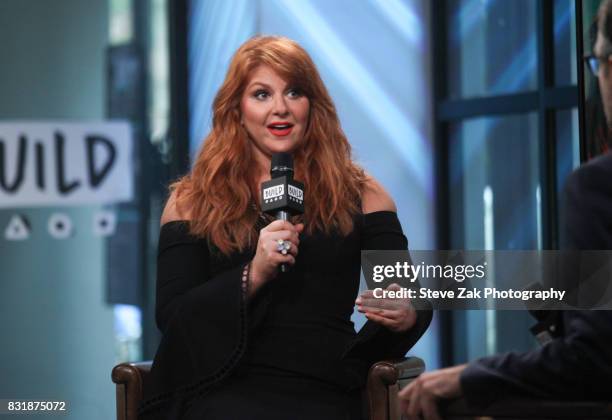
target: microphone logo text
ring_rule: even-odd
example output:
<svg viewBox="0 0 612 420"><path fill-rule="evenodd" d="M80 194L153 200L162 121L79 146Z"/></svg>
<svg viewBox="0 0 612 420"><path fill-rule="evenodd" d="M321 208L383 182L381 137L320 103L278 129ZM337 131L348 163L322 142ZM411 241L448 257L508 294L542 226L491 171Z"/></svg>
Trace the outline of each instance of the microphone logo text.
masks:
<svg viewBox="0 0 612 420"><path fill-rule="evenodd" d="M284 194L284 186L285 185L281 184L280 185L272 186L264 189L263 192L263 199L266 200L273 199L278 197L282 197Z"/></svg>
<svg viewBox="0 0 612 420"><path fill-rule="evenodd" d="M303 201L303 192L301 189L289 184L288 187L288 195L299 201Z"/></svg>

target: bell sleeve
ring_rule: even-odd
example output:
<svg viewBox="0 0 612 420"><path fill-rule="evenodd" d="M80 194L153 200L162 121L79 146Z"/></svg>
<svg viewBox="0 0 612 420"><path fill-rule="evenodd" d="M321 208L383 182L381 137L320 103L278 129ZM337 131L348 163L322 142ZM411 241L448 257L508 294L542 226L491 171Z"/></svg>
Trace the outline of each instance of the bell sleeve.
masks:
<svg viewBox="0 0 612 420"><path fill-rule="evenodd" d="M431 305L426 301L420 301L416 321L412 328L402 333L397 333L389 330L385 327L372 321L367 321L357 335L356 339L345 355L348 358L358 358L370 364L386 359L395 359L403 357L406 353L419 339L424 333L430 324L432 317ZM380 211L372 213L364 214L362 220L361 250L407 250L407 241L396 213L389 211Z"/></svg>
<svg viewBox="0 0 612 420"><path fill-rule="evenodd" d="M211 272L209 247L205 240L190 235L188 222L169 222L163 226L160 232L158 257L155 318L162 335L161 341L143 391L143 402L140 408L140 418L146 418L145 413L162 410L170 411L169 416L177 419L189 399L204 392L231 372L245 352L248 326L247 319L246 268L251 256L242 255L234 259L221 270Z"/></svg>

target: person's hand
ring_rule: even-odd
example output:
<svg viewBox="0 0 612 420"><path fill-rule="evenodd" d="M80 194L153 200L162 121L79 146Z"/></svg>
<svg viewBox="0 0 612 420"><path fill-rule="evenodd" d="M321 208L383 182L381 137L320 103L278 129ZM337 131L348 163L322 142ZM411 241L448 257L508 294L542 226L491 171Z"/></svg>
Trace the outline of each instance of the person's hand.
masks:
<svg viewBox="0 0 612 420"><path fill-rule="evenodd" d="M295 264L295 258L298 254L299 238L299 234L304 230L304 225L300 224L294 225L287 221L278 220L271 223L260 231L256 252L251 264L250 282L249 287L250 292L254 292L266 282L276 277L279 269L279 265L284 263L290 265ZM286 255L278 251L278 241L280 240L289 241L291 244Z"/></svg>
<svg viewBox="0 0 612 420"><path fill-rule="evenodd" d="M416 312L408 298L375 298L372 290L366 290L355 301L358 311L365 314L367 319L382 325L394 332L404 332L411 328L416 322ZM396 284L392 284L386 289L396 291L402 288Z"/></svg>
<svg viewBox="0 0 612 420"><path fill-rule="evenodd" d="M441 419L437 409L437 400L455 398L461 396L462 392L460 382L460 375L467 365L461 365L434 371L421 374L420 376L399 392L398 396L400 401L402 413L409 419L414 419L437 420Z"/></svg>

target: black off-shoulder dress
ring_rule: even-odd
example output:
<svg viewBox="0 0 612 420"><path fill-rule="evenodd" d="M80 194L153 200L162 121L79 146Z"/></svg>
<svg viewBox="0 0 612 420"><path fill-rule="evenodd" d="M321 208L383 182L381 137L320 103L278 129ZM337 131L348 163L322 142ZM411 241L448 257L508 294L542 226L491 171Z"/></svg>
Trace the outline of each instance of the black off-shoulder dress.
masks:
<svg viewBox="0 0 612 420"><path fill-rule="evenodd" d="M208 246L206 240L189 235L187 221L170 222L162 227L159 241L156 320L163 335L148 381L144 385L144 401L140 408L140 418L145 419L335 419L360 419L362 415L361 391L370 365L378 360L403 356L425 331L432 317L431 310L419 310L415 327L406 333L397 334L368 321L357 335L350 319L359 287L360 269L360 251L366 249L407 249L407 242L395 212L382 211L356 216L354 231L347 236L317 234L301 236L297 261L288 273L282 274L262 287L248 303L242 281L244 266L253 258L254 250L224 256Z"/></svg>

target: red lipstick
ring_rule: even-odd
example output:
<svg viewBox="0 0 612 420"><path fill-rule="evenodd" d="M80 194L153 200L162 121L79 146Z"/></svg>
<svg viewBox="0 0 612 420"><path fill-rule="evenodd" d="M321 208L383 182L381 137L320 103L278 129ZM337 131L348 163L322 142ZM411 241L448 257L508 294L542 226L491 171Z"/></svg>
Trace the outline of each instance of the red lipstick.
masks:
<svg viewBox="0 0 612 420"><path fill-rule="evenodd" d="M283 137L288 135L291 133L293 126L294 125L288 122L280 121L282 122L275 122L268 125L267 127L270 133L278 137Z"/></svg>

